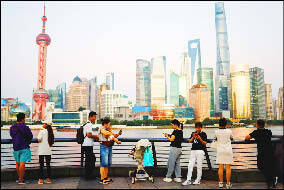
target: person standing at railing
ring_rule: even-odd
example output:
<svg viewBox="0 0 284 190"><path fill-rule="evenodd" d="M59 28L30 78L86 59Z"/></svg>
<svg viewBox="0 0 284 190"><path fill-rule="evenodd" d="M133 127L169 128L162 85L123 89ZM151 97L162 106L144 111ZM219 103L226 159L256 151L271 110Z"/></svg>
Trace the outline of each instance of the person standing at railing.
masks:
<svg viewBox="0 0 284 190"><path fill-rule="evenodd" d="M110 184L108 183L112 181L112 179L108 177L108 170L112 163L112 146L114 145L114 141L112 139L108 138L113 135L114 138L116 138L122 134L122 130L120 130L118 134L113 134L115 133L111 132L111 125L110 127L111 122L109 118L104 118L106 119L101 119L102 123L102 127L100 127L99 131L100 151L100 172L101 178L100 183L105 184Z"/></svg>
<svg viewBox="0 0 284 190"><path fill-rule="evenodd" d="M174 130L171 135L166 133L164 134L166 138L168 138L169 139L171 143L170 145L170 149L168 161L167 165L168 169L166 176L167 177L163 179L163 181L168 182L172 182L172 176L173 172L175 172L175 176L174 181L179 182L179 184L182 180L181 179L182 176L181 175L180 158L182 153L182 149L181 144L183 140L183 124L181 123L176 119L175 119L171 121L171 126Z"/></svg>
<svg viewBox="0 0 284 190"><path fill-rule="evenodd" d="M207 135L206 133L202 131L202 124L201 122L197 122L196 124L195 122L195 127L196 131L192 133L190 139L189 137L189 142L193 144L192 145L188 166L187 180L182 183L182 185L187 185L191 184L191 180L193 168L196 160L197 164L197 177L193 184L196 185L200 184L200 182L202 175L202 163L204 159L205 152L204 151L206 147L207 141Z"/></svg>
<svg viewBox="0 0 284 190"><path fill-rule="evenodd" d="M18 180L16 182L19 184L24 184L26 183L23 178L24 178L25 170L25 163L31 161L31 153L29 144L30 144L33 137L33 135L29 127L25 125L25 114L23 113L18 113L17 116L17 123L11 126L10 129L10 135L12 139L13 147L14 151L13 153L16 163L16 168L18 176Z"/></svg>
<svg viewBox="0 0 284 190"><path fill-rule="evenodd" d="M96 159L95 155L93 152L94 140L98 140L99 138L99 136L98 135L94 135L93 132L92 123L94 123L96 119L96 112L92 111L89 114L87 123L83 126L83 129L84 141L82 145L82 151L85 156L86 160L85 161L85 176L84 174L85 180L91 180L91 176L93 171L95 167L95 163Z"/></svg>
<svg viewBox="0 0 284 190"><path fill-rule="evenodd" d="M233 186L232 185L230 181L231 175L231 165L233 162L233 153L232 149L231 140L233 140L232 134L232 130L228 129L227 128L227 121L224 117L219 120L219 127L220 128L215 131L215 137L214 137L217 141L217 146L216 163L219 164L218 177L219 175L219 187L222 188L223 186L223 176L224 164L226 167L226 177L227 181L226 188L229 189Z"/></svg>
<svg viewBox="0 0 284 190"><path fill-rule="evenodd" d="M275 172L276 170L274 154L273 150L272 141L271 143L272 134L271 130L267 129L264 128L265 124L264 120L259 119L256 123L256 128L258 128L244 138L247 141L253 138L254 138L257 144L257 152L258 150L257 159L257 165L259 169L263 174L265 176L267 185L269 189L272 188L276 188L276 177Z"/></svg>
<svg viewBox="0 0 284 190"><path fill-rule="evenodd" d="M38 139L38 151L40 167L38 184L42 184L45 182L43 181L44 175L43 169L44 167L44 158L46 162L47 172L47 176L45 183L51 183L51 169L50 165L52 152L51 147L53 146L54 142L54 135L52 127L52 124L45 120L44 122L43 120L43 130L40 131L37 137Z"/></svg>

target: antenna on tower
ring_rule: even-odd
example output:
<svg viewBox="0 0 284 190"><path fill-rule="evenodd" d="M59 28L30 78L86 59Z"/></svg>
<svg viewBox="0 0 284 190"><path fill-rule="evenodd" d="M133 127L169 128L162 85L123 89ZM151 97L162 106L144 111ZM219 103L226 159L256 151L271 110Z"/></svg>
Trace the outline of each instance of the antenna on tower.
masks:
<svg viewBox="0 0 284 190"><path fill-rule="evenodd" d="M45 15L45 1L44 3L44 17Z"/></svg>

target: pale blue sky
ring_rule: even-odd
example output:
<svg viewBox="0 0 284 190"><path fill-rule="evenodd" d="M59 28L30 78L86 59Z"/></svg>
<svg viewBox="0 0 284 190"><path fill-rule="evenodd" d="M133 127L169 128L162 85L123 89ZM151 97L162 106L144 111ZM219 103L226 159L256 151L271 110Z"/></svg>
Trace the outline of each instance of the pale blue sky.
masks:
<svg viewBox="0 0 284 190"><path fill-rule="evenodd" d="M179 71L179 58L188 41L200 37L202 67L213 67L214 71L216 66L216 35L215 31L214 2L103 2L53 2L46 1L46 14L47 18L46 31L52 39L47 51L47 76L46 89L54 89L60 82L67 82L67 88L76 75L90 79L95 76L103 77L106 72L115 72L115 89L129 96L135 100L136 88L136 59L140 58L149 60L153 57L164 55L167 59L167 68ZM273 96L276 97L279 87L283 86L283 2L270 2L225 2L225 8L227 19L227 25L231 64L243 63L248 64L252 67L257 66L265 69L265 83L272 83ZM41 32L43 9L43 2L39 1L27 2L1 2L1 97L17 97L27 103L31 103L32 97L32 89L36 87L38 63L38 47L35 41L37 35Z"/></svg>

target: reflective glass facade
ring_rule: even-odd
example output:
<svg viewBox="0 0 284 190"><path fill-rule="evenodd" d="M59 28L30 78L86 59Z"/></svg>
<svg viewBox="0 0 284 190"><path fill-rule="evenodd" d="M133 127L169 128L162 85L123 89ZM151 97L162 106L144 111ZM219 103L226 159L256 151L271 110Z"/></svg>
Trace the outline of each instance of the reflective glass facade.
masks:
<svg viewBox="0 0 284 190"><path fill-rule="evenodd" d="M213 68L199 68L197 71L197 73L198 83L202 83L206 85L210 92L210 116L213 117L214 115L214 94L213 77Z"/></svg>
<svg viewBox="0 0 284 190"><path fill-rule="evenodd" d="M59 113L52 113L52 123L57 124L80 124L80 112L63 112Z"/></svg>
<svg viewBox="0 0 284 190"><path fill-rule="evenodd" d="M56 89L59 93L60 101L59 105L60 104L59 108L64 110L65 112L66 108L66 84L65 82L60 84L56 87Z"/></svg>
<svg viewBox="0 0 284 190"><path fill-rule="evenodd" d="M186 76L182 75L184 76L179 76L179 104L177 105L185 107L187 106L187 98L188 94L187 85Z"/></svg>
<svg viewBox="0 0 284 190"><path fill-rule="evenodd" d="M156 105L161 106L167 103L167 91L166 72L166 58L165 56L161 56L159 57L155 57L151 59L151 72L152 70L151 77L151 105Z"/></svg>
<svg viewBox="0 0 284 190"><path fill-rule="evenodd" d="M89 108L92 112L93 111L97 112L98 110L98 101L97 101L98 99L97 94L98 90L97 83L97 77L95 77L89 81Z"/></svg>
<svg viewBox="0 0 284 190"><path fill-rule="evenodd" d="M190 69L191 85L193 85L197 84L197 69L200 68L201 68L201 59L200 44L200 40L198 39L194 39L196 40L190 40L188 43L188 55L190 59Z"/></svg>
<svg viewBox="0 0 284 190"><path fill-rule="evenodd" d="M260 68L256 67L252 68L250 68L250 88L251 104L251 108L252 118L255 119L266 119L265 99L265 95L264 78L264 70Z"/></svg>
<svg viewBox="0 0 284 190"><path fill-rule="evenodd" d="M114 90L114 73L112 72L110 73L106 73L106 84L109 85L110 89L110 90Z"/></svg>
<svg viewBox="0 0 284 190"><path fill-rule="evenodd" d="M170 104L174 104L175 106L179 106L179 75L171 71L170 74Z"/></svg>
<svg viewBox="0 0 284 190"><path fill-rule="evenodd" d="M49 100L49 102L53 102L55 103L55 107L53 108L57 108L62 109L62 102L61 97L59 91L60 90L48 90L48 93L50 97Z"/></svg>
<svg viewBox="0 0 284 190"><path fill-rule="evenodd" d="M215 22L216 34L217 56L216 67L215 90L215 112L221 112L224 110L232 109L230 104L231 100L230 89L230 60L228 40L227 30L226 17L225 13L224 4L223 2L219 2L215 3ZM227 92L227 94L224 93Z"/></svg>
<svg viewBox="0 0 284 190"><path fill-rule="evenodd" d="M175 108L174 111L174 118L180 120L189 120L194 119L194 111L192 107L185 107L183 108Z"/></svg>
<svg viewBox="0 0 284 190"><path fill-rule="evenodd" d="M251 118L250 89L250 84L249 65L247 64L232 64L231 67L231 74L230 74L232 101L232 114L234 119L249 119Z"/></svg>
<svg viewBox="0 0 284 190"><path fill-rule="evenodd" d="M149 61L141 59L137 59L139 60L136 60L136 105L139 106L151 106L151 66Z"/></svg>

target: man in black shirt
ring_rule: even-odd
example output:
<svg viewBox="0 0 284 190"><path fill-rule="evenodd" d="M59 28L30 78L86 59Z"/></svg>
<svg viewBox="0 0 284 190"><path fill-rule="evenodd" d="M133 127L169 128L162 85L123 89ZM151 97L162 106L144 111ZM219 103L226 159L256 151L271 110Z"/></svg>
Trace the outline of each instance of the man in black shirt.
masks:
<svg viewBox="0 0 284 190"><path fill-rule="evenodd" d="M189 161L188 167L187 180L181 184L183 185L187 185L191 184L191 179L193 167L195 163L196 160L197 162L197 177L195 181L192 183L195 185L200 184L200 182L202 174L202 161L203 163L205 153L204 150L207 143L207 136L205 132L202 132L202 123L200 122L196 122L195 125L196 131L192 133L190 138L189 141L192 145Z"/></svg>
<svg viewBox="0 0 284 190"><path fill-rule="evenodd" d="M256 125L257 130L255 130L251 133L245 137L245 140L249 140L252 138L254 138L257 144L258 155L257 156L257 164L258 168L263 174L265 176L268 187L269 188L275 188L276 185L275 180L275 170L276 172L275 164L275 160L273 156L274 155L273 148L271 141L272 134L271 130L266 129L264 128L265 124L264 120L258 119Z"/></svg>

